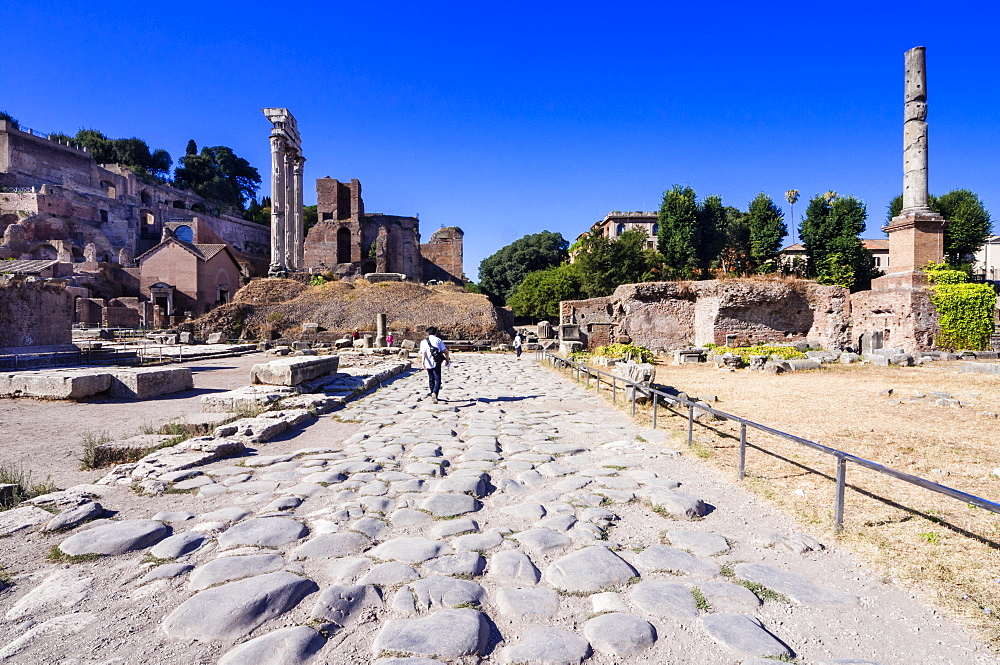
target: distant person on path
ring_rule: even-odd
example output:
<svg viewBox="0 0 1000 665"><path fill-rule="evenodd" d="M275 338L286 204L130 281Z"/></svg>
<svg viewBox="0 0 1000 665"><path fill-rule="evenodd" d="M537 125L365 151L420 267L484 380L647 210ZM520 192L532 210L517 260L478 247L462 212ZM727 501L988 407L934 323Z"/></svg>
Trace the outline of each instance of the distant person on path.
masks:
<svg viewBox="0 0 1000 665"><path fill-rule="evenodd" d="M391 347L393 343L393 339L394 339L392 334L391 332L387 334L386 339L386 346L387 346Z"/></svg>
<svg viewBox="0 0 1000 665"><path fill-rule="evenodd" d="M516 359L519 360L521 356L522 351L522 347L523 341L520 332L517 332L515 336L513 341L513 345L516 355Z"/></svg>
<svg viewBox="0 0 1000 665"><path fill-rule="evenodd" d="M443 341L438 335L438 329L430 325L427 329L427 337L420 343L420 353L423 368L428 372L430 395L433 403L437 403L442 381L442 364L450 366L450 354Z"/></svg>
<svg viewBox="0 0 1000 665"><path fill-rule="evenodd" d="M359 339L360 335L358 330L355 330L352 334L352 339L355 340Z"/></svg>

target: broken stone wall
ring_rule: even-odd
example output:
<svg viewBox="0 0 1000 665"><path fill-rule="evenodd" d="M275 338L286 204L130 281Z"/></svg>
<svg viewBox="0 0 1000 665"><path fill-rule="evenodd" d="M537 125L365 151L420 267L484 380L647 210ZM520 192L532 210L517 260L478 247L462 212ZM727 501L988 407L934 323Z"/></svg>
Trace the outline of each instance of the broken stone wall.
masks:
<svg viewBox="0 0 1000 665"><path fill-rule="evenodd" d="M74 297L66 291L64 285L37 281L29 281L19 276L0 281L0 345L9 348L68 344L72 342L71 330L73 315Z"/></svg>
<svg viewBox="0 0 1000 665"><path fill-rule="evenodd" d="M434 232L431 236L429 242L420 245L420 252L423 258L423 278L425 282L433 280L442 281L452 281L460 284L465 282L464 265L464 233L459 227L445 227Z"/></svg>
<svg viewBox="0 0 1000 665"><path fill-rule="evenodd" d="M855 345L862 332L882 332L884 348L902 348L908 351L932 350L939 330L937 311L930 299L930 289L904 283L892 284L885 276L880 280L885 287L851 294L852 336Z"/></svg>

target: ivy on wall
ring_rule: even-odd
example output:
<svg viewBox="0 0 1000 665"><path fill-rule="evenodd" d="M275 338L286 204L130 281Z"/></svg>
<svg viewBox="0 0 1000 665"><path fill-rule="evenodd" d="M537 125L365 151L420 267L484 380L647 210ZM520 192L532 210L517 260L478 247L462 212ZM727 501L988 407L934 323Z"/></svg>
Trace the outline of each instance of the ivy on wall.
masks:
<svg viewBox="0 0 1000 665"><path fill-rule="evenodd" d="M940 332L936 341L937 346L954 350L987 350L994 329L993 320L997 299L997 293L987 284L969 283L967 274L963 271L949 269L946 264L931 264L925 270L931 283L931 300L938 312Z"/></svg>

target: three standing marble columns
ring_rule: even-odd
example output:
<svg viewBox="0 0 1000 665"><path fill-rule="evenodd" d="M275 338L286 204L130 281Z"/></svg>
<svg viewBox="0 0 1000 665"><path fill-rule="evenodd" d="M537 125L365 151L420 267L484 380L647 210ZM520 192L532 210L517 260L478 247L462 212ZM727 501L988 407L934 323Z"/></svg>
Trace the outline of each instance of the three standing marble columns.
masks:
<svg viewBox="0 0 1000 665"><path fill-rule="evenodd" d="M303 168L305 160L302 155L300 137L295 118L286 108L264 108L263 113L273 125L270 137L272 158L271 187L271 259L268 276L285 276L289 272L304 271Z"/></svg>

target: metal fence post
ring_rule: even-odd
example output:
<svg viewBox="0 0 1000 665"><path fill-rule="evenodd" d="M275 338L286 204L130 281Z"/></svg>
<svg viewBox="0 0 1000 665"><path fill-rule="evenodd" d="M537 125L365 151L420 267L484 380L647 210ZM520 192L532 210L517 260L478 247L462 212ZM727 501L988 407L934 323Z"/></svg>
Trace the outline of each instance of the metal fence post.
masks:
<svg viewBox="0 0 1000 665"><path fill-rule="evenodd" d="M688 443L689 447L693 445L693 432L694 412L694 408L693 404L689 405L688 424Z"/></svg>
<svg viewBox="0 0 1000 665"><path fill-rule="evenodd" d="M746 442L746 422L741 420L740 429L739 460L738 473L738 478L743 481L745 474Z"/></svg>
<svg viewBox="0 0 1000 665"><path fill-rule="evenodd" d="M613 404L616 404L616 380L614 376L612 376L612 386L613 400Z"/></svg>
<svg viewBox="0 0 1000 665"><path fill-rule="evenodd" d="M836 492L834 514L834 528L835 532L840 532L843 527L844 499L846 480L846 459L838 454L837 459Z"/></svg>
<svg viewBox="0 0 1000 665"><path fill-rule="evenodd" d="M636 388L633 384L631 387L631 415L634 419L635 416L636 400Z"/></svg>
<svg viewBox="0 0 1000 665"><path fill-rule="evenodd" d="M653 393L652 421L652 428L655 430L657 427L657 418L658 396L656 393Z"/></svg>

